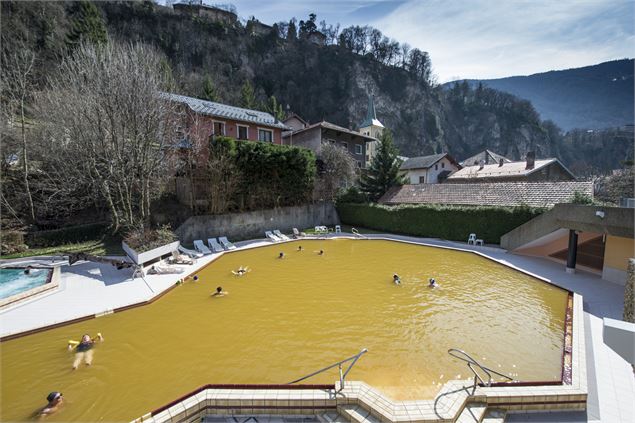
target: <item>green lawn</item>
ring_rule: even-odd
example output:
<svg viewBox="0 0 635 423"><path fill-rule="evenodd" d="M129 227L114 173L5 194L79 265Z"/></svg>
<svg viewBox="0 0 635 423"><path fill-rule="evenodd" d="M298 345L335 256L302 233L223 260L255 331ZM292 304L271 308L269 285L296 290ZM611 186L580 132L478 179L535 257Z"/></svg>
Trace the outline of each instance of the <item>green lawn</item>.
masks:
<svg viewBox="0 0 635 423"><path fill-rule="evenodd" d="M5 259L20 258L24 257L56 255L69 252L83 252L95 255L124 255L123 250L121 248L121 239L109 236L103 236L97 239L76 243L72 243L49 247L39 247L31 248L21 253L0 256L0 258Z"/></svg>

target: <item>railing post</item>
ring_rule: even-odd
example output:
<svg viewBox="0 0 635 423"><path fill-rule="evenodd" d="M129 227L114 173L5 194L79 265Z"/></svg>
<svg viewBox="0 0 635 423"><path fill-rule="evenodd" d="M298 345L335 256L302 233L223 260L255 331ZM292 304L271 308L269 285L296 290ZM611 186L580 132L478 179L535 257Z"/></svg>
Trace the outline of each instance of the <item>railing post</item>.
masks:
<svg viewBox="0 0 635 423"><path fill-rule="evenodd" d="M342 365L340 362L339 366L340 382L340 389L341 391L344 387L344 377L342 371Z"/></svg>

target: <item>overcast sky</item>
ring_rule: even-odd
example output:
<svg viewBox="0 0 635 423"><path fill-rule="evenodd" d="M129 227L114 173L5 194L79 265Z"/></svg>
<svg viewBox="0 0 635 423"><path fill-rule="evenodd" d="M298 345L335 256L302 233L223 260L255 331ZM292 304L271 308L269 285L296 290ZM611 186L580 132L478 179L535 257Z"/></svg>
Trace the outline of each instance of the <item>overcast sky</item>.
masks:
<svg viewBox="0 0 635 423"><path fill-rule="evenodd" d="M430 53L434 70L441 82L461 78L494 78L516 75L524 75L556 69L563 69L594 64L614 59L635 57L635 0L321 0L232 0L240 17L247 18L252 15L265 23L270 24L293 17L304 19L312 12L317 13L318 21L325 19L328 23L371 25L379 29L386 35ZM210 3L223 1L205 0Z"/></svg>

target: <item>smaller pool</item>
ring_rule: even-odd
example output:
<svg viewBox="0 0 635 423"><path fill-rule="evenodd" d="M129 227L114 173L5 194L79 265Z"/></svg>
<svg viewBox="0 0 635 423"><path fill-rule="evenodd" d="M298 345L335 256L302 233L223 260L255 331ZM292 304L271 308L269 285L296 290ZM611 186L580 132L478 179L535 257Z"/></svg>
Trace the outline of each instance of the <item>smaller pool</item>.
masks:
<svg viewBox="0 0 635 423"><path fill-rule="evenodd" d="M25 268L0 268L0 299L4 299L37 287L46 284L49 280L49 275L51 271L48 269L31 269L29 274L25 274Z"/></svg>

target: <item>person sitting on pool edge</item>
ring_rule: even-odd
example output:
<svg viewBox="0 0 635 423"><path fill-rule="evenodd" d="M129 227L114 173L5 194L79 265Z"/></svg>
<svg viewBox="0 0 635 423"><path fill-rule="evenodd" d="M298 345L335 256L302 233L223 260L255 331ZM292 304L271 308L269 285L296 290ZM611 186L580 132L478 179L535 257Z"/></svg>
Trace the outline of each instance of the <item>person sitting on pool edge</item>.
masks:
<svg viewBox="0 0 635 423"><path fill-rule="evenodd" d="M221 286L220 285L212 295L214 297L221 297L229 294L227 293L229 292L223 291L223 290Z"/></svg>
<svg viewBox="0 0 635 423"><path fill-rule="evenodd" d="M48 404L37 413L39 416L43 416L50 415L58 411L58 410L62 404L63 400L63 395L59 392L55 391L50 393L47 397Z"/></svg>
<svg viewBox="0 0 635 423"><path fill-rule="evenodd" d="M438 286L436 282L435 278L430 278L429 281L429 288L437 288Z"/></svg>
<svg viewBox="0 0 635 423"><path fill-rule="evenodd" d="M400 277L396 274L394 274L393 277L393 282L398 285L401 283Z"/></svg>
<svg viewBox="0 0 635 423"><path fill-rule="evenodd" d="M76 351L75 358L73 365L73 370L76 370L83 359L87 366L92 365L93 353L92 349L97 341L103 342L103 336L99 332L96 338L92 338L87 334L83 335L80 342L74 347ZM73 345L69 344L69 350L73 349Z"/></svg>

